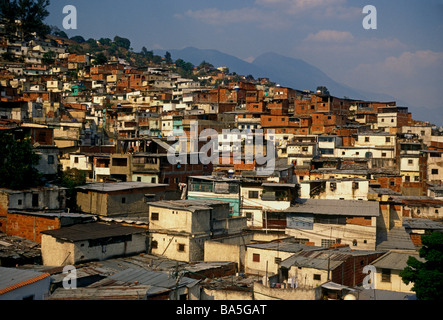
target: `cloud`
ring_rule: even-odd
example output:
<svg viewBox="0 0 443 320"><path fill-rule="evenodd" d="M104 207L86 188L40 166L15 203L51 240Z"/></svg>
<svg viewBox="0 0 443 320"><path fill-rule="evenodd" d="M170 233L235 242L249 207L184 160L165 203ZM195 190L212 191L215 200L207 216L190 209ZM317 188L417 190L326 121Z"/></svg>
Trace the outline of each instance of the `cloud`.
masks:
<svg viewBox="0 0 443 320"><path fill-rule="evenodd" d="M350 42L354 40L354 36L349 32L332 30L322 30L314 34L309 34L305 40L309 41L322 42L340 42L338 43L346 42Z"/></svg>
<svg viewBox="0 0 443 320"><path fill-rule="evenodd" d="M311 8L325 7L336 6L345 4L346 0L256 0L257 4L270 7L276 7L285 8L291 12L300 12L306 10L313 9Z"/></svg>
<svg viewBox="0 0 443 320"><path fill-rule="evenodd" d="M279 11L286 14L293 15L300 15L309 12L313 18L320 19L325 18L342 19L350 19L358 17L361 17L362 12L362 8L358 8L347 5L347 0L256 0L256 4L259 6L263 6L273 10Z"/></svg>
<svg viewBox="0 0 443 320"><path fill-rule="evenodd" d="M346 76L348 84L357 87L379 92L391 94L398 99L406 102L412 105L422 106L426 100L430 108L441 107L442 103L443 94L441 90L441 83L443 83L443 52L438 52L430 50L421 50L414 52L407 51L397 56L391 56L378 63L369 63L361 64L349 71Z"/></svg>
<svg viewBox="0 0 443 320"><path fill-rule="evenodd" d="M253 23L258 26L266 28L279 29L291 26L295 23L294 17L305 17L308 15L311 19L322 19L345 20L362 17L362 8L351 7L346 4L347 0L256 0L255 5L248 7L225 10L215 7L196 10L189 10L180 14L175 14L175 18L190 18L212 26L223 26L231 24L244 23Z"/></svg>
<svg viewBox="0 0 443 320"><path fill-rule="evenodd" d="M254 7L248 7L244 8L228 10L223 10L216 8L210 8L199 10L188 10L182 15L176 15L176 17L181 17L183 16L191 18L209 25L218 26L240 23L256 23L260 26L278 28L286 26L290 22L286 19L282 19L281 17L276 17L275 12L266 12Z"/></svg>

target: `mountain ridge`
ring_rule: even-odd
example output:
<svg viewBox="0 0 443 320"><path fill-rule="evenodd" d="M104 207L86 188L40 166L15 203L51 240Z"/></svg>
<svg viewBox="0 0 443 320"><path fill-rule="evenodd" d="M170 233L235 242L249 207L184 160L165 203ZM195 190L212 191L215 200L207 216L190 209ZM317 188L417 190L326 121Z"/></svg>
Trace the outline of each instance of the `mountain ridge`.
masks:
<svg viewBox="0 0 443 320"><path fill-rule="evenodd" d="M332 95L338 97L346 97L357 100L380 101L396 101L396 99L386 94L373 93L357 89L338 83L317 67L309 64L301 59L287 57L270 51L262 54L255 58L251 63L231 55L227 54L215 49L201 49L190 46L182 49L154 50L154 54L163 55L168 51L171 55L173 60L182 59L198 66L203 60L217 66L221 66L228 67L231 72L235 72L242 75L251 75L255 78L265 77L282 86L300 90L306 90L315 91L318 86L326 86Z"/></svg>

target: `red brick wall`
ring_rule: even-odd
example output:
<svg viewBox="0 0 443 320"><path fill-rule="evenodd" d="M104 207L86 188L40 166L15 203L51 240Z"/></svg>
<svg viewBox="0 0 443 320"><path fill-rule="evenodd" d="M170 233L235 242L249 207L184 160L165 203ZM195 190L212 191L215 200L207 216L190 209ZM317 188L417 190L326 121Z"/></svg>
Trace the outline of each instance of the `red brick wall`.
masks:
<svg viewBox="0 0 443 320"><path fill-rule="evenodd" d="M40 232L48 230L57 229L61 227L59 218L53 217L46 217L36 216L24 214L20 214L8 213L7 217L6 234L20 237L25 238L38 243L41 243L41 236Z"/></svg>
<svg viewBox="0 0 443 320"><path fill-rule="evenodd" d="M379 253L370 255L358 257L351 257L345 261L342 265L333 270L331 274L331 280L336 283L351 287L362 283L367 274L363 273L363 268L382 255L384 253Z"/></svg>
<svg viewBox="0 0 443 320"><path fill-rule="evenodd" d="M349 224L365 226L371 226L371 219L366 219L363 217L353 217L351 218L346 218L346 223Z"/></svg>
<svg viewBox="0 0 443 320"><path fill-rule="evenodd" d="M419 246L423 245L422 244L421 239L421 235L419 234L410 234L411 239L414 245Z"/></svg>

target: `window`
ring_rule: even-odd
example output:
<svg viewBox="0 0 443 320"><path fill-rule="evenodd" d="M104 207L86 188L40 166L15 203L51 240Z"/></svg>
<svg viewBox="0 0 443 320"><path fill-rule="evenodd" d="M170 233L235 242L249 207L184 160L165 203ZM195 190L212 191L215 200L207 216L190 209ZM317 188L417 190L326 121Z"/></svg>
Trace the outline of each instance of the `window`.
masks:
<svg viewBox="0 0 443 320"><path fill-rule="evenodd" d="M141 180L142 182L141 177L137 177L137 182L141 182Z"/></svg>
<svg viewBox="0 0 443 320"><path fill-rule="evenodd" d="M391 138L390 137L386 137L386 143L390 143L391 142Z"/></svg>
<svg viewBox="0 0 443 320"><path fill-rule="evenodd" d="M79 163L79 158L78 157L74 157L74 163L77 163L75 164Z"/></svg>
<svg viewBox="0 0 443 320"><path fill-rule="evenodd" d="M246 216L248 221L251 221L252 219L253 213L251 212L246 212Z"/></svg>
<svg viewBox="0 0 443 320"><path fill-rule="evenodd" d="M159 218L159 213L157 212L152 212L151 215L151 220L157 220L158 222Z"/></svg>
<svg viewBox="0 0 443 320"><path fill-rule="evenodd" d="M358 242L355 238L352 242L353 247L354 246L357 246Z"/></svg>
<svg viewBox="0 0 443 320"><path fill-rule="evenodd" d="M382 269L381 276L381 281L384 282L391 282L391 270L389 269Z"/></svg>
<svg viewBox="0 0 443 320"><path fill-rule="evenodd" d="M17 203L19 206L22 205L22 200L20 199L18 199Z"/></svg>
<svg viewBox="0 0 443 320"><path fill-rule="evenodd" d="M321 275L319 274L314 274L313 276L313 280L319 280L320 282L321 278Z"/></svg>
<svg viewBox="0 0 443 320"><path fill-rule="evenodd" d="M123 204L127 203L126 202L126 198L124 197L122 197L121 202Z"/></svg>
<svg viewBox="0 0 443 320"><path fill-rule="evenodd" d="M405 180L406 182L410 182L410 176L405 176Z"/></svg>
<svg viewBox="0 0 443 320"><path fill-rule="evenodd" d="M276 264L280 264L282 260L283 259L279 257L275 257L275 262Z"/></svg>
<svg viewBox="0 0 443 320"><path fill-rule="evenodd" d="M388 155L385 153L380 154L383 156L381 157L386 157Z"/></svg>
<svg viewBox="0 0 443 320"><path fill-rule="evenodd" d="M179 252L184 252L185 250L185 244L178 244L177 249Z"/></svg>
<svg viewBox="0 0 443 320"><path fill-rule="evenodd" d="M438 174L438 169L432 169L431 172L431 174L436 175Z"/></svg>
<svg viewBox="0 0 443 320"><path fill-rule="evenodd" d="M253 262L260 262L260 254L258 254L254 253L252 259Z"/></svg>
<svg viewBox="0 0 443 320"><path fill-rule="evenodd" d="M414 179L415 182L419 182L420 181L420 177L419 176L415 176Z"/></svg>
<svg viewBox="0 0 443 320"><path fill-rule="evenodd" d="M258 199L259 195L259 192L257 191L249 191L248 194L248 198L251 199Z"/></svg>
<svg viewBox="0 0 443 320"><path fill-rule="evenodd" d="M355 189L359 189L359 183L357 182L353 182L353 184L352 188Z"/></svg>
<svg viewBox="0 0 443 320"><path fill-rule="evenodd" d="M369 142L370 140L370 138L369 137L365 137L365 142Z"/></svg>
<svg viewBox="0 0 443 320"><path fill-rule="evenodd" d="M411 159L409 159L408 162L409 165L412 165L413 164L413 160Z"/></svg>
<svg viewBox="0 0 443 320"><path fill-rule="evenodd" d="M54 156L52 155L48 155L48 164L54 164Z"/></svg>
<svg viewBox="0 0 443 320"><path fill-rule="evenodd" d="M390 186L395 186L395 181L390 181Z"/></svg>
<svg viewBox="0 0 443 320"><path fill-rule="evenodd" d="M321 246L324 247L328 248L335 244L335 240L323 239L321 241Z"/></svg>

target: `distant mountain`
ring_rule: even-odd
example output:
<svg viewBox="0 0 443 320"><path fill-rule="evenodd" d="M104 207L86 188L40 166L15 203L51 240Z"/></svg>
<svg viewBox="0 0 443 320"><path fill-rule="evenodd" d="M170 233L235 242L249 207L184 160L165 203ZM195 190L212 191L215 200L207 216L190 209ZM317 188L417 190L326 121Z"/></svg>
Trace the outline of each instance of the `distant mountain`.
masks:
<svg viewBox="0 0 443 320"><path fill-rule="evenodd" d="M230 71L242 75L251 75L255 78L266 77L282 86L300 90L308 90L315 91L318 86L326 86L332 95L338 97L348 97L352 99L387 101L395 101L395 98L387 95L367 92L349 87L339 83L332 79L321 70L309 64L302 60L283 56L272 52L263 54L258 57L251 63L243 60L231 55L223 53L217 50L207 49L200 49L192 47L188 47L183 49L159 50L154 50L154 54L164 56L167 50L170 53L173 60L182 59L195 65L199 65L203 61L209 62L216 67L228 67Z"/></svg>

